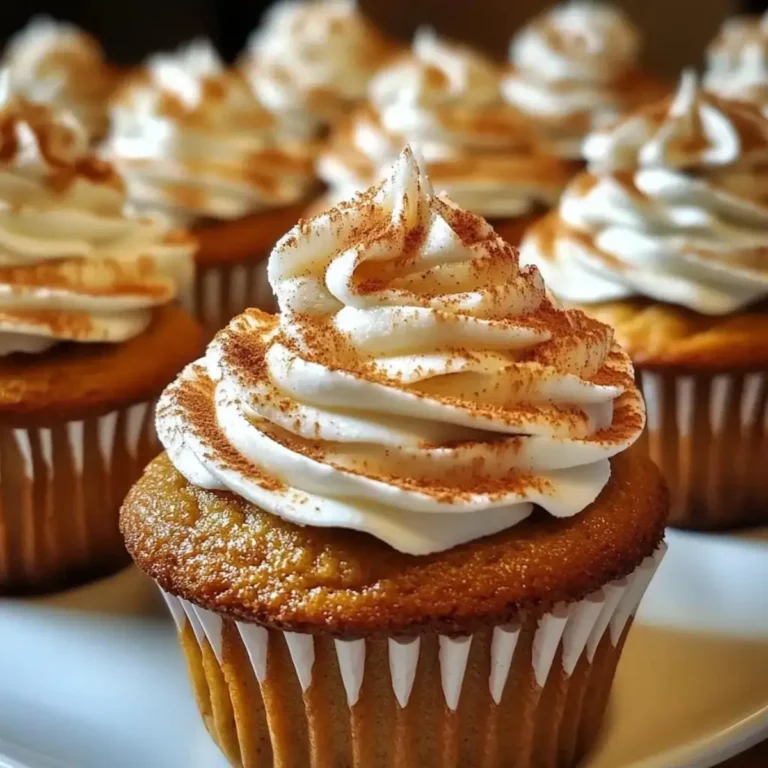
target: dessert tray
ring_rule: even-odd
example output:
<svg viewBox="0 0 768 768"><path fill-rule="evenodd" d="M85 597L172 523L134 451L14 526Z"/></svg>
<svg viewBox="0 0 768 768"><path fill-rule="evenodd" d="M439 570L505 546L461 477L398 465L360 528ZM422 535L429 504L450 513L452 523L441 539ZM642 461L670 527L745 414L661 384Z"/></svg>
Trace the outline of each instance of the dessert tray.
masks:
<svg viewBox="0 0 768 768"><path fill-rule="evenodd" d="M36 600L0 600L0 768L226 768L227 764L205 732L189 689L183 660L175 642L175 628L155 587L132 567L111 578L62 595ZM583 768L708 768L768 736L768 544L768 540L670 532L669 551L646 596L622 657L601 742Z"/></svg>

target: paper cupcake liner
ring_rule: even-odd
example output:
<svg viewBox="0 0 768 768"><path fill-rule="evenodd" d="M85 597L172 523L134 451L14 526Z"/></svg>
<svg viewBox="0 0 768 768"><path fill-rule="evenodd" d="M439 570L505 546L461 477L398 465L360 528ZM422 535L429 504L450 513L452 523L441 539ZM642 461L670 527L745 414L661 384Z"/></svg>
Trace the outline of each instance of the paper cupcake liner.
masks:
<svg viewBox="0 0 768 768"><path fill-rule="evenodd" d="M329 636L283 632L230 619L163 592L176 624L198 703L207 728L232 765L253 768L276 766L359 766L489 768L508 766L512 755L516 766L572 765L588 751L598 734L619 656L633 616L666 548L663 544L628 577L612 583L578 603L560 605L549 614L514 624L491 627L466 637L431 635L344 640Z"/></svg>
<svg viewBox="0 0 768 768"><path fill-rule="evenodd" d="M243 264L198 267L195 284L190 294L183 303L190 312L203 326L208 338L211 338L235 316L252 307L271 312L277 311L276 300L267 279L267 258L262 258L255 262Z"/></svg>
<svg viewBox="0 0 768 768"><path fill-rule="evenodd" d="M159 449L154 430L154 402L143 402L97 417L31 429L0 427L0 592L32 591L68 586L78 581L113 571L129 561L118 527L118 512L126 493Z"/></svg>
<svg viewBox="0 0 768 768"><path fill-rule="evenodd" d="M700 375L676 375L640 369L638 376L647 404L647 433L644 439L650 456L663 471L671 491L671 524L687 528L713 529L768 522L768 373Z"/></svg>

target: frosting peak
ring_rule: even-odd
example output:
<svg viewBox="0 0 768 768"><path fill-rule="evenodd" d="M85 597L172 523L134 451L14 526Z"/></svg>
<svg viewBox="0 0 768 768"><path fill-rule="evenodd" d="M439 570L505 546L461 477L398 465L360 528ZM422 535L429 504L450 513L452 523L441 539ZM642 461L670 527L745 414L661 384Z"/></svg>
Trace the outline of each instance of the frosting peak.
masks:
<svg viewBox="0 0 768 768"><path fill-rule="evenodd" d="M589 136L584 147L590 171L574 180L562 197L558 213L536 227L522 245L523 259L539 266L556 295L580 303L613 300L640 294L656 300L678 304L704 314L727 314L768 295L768 177L768 121L752 104L724 99L698 88L694 74L686 72L676 95L643 109L613 127Z"/></svg>
<svg viewBox="0 0 768 768"><path fill-rule="evenodd" d="M754 102L764 112L768 111L768 11L761 18L756 16L739 16L726 20L717 36L708 49L707 54L707 69L704 80L705 87L724 97L737 98Z"/></svg>
<svg viewBox="0 0 768 768"><path fill-rule="evenodd" d="M41 351L58 341L121 341L141 333L151 321L153 307L172 301L191 283L193 242L161 220L130 218L124 214L125 187L113 167L88 151L85 133L73 116L5 92L0 105L0 354Z"/></svg>
<svg viewBox="0 0 768 768"><path fill-rule="evenodd" d="M433 182L462 207L490 217L512 217L524 214L539 205L553 205L572 171L570 165L552 157L540 146L531 123L501 98L499 69L490 61L466 47L438 38L431 29L420 29L415 36L412 49L385 68L374 78L369 89L370 105L360 110L320 160L319 173L343 198L351 186L356 191L366 186L395 159L404 143L410 143L424 155Z"/></svg>
<svg viewBox="0 0 768 768"><path fill-rule="evenodd" d="M584 155L593 168L605 167L616 170L620 169L666 167L693 171L728 166L747 156L764 155L767 148L764 121L750 107L727 101L700 89L694 71L688 70L683 75L677 92L674 96L642 109L617 125L591 135L584 143Z"/></svg>
<svg viewBox="0 0 768 768"><path fill-rule="evenodd" d="M242 66L260 98L273 110L285 118L298 133L313 132L343 115L351 103L364 98L370 79L392 53L393 46L362 15L353 0L283 0L272 6L265 16L264 22L251 34Z"/></svg>
<svg viewBox="0 0 768 768"><path fill-rule="evenodd" d="M537 16L510 44L510 60L517 69L547 80L606 82L615 79L636 64L640 46L639 33L628 17L612 4L586 1L567 2Z"/></svg>
<svg viewBox="0 0 768 768"><path fill-rule="evenodd" d="M3 63L9 69L11 85L14 91L32 100L73 111L85 129L89 140L101 138L107 130L106 100L113 86L113 77L105 61L103 52L97 40L87 33L68 23L55 21L48 16L35 16L23 30L13 37L6 48Z"/></svg>
<svg viewBox="0 0 768 768"><path fill-rule="evenodd" d="M556 153L562 157L579 158L581 141L591 130L611 123L619 116L656 97L660 87L638 67L639 33L628 17L612 4L596 2L567 2L541 14L519 32L510 45L510 71L503 81L503 90L507 100L534 120Z"/></svg>
<svg viewBox="0 0 768 768"><path fill-rule="evenodd" d="M409 149L405 149L380 185L323 215L300 223L277 244L270 258L269 276L283 313L277 318L251 309L218 334L204 359L189 367L163 397L158 412L158 432L175 465L193 484L229 490L273 513L299 524L341 527L370 533L405 553L420 554L443 550L516 524L538 504L557 517L577 514L598 495L610 476L609 457L631 445L642 430L645 415L627 358L612 342L612 330L578 312L564 312L551 305L537 270L519 268L516 250L500 239L486 222L436 194Z"/></svg>
<svg viewBox="0 0 768 768"><path fill-rule="evenodd" d="M106 149L126 178L132 203L142 210L161 209L183 223L197 218L234 219L264 208L292 204L304 197L314 183L311 146L290 139L279 120L257 99L246 79L238 71L227 68L209 42L197 39L173 52L150 57L143 71L126 84L114 102L112 133Z"/></svg>

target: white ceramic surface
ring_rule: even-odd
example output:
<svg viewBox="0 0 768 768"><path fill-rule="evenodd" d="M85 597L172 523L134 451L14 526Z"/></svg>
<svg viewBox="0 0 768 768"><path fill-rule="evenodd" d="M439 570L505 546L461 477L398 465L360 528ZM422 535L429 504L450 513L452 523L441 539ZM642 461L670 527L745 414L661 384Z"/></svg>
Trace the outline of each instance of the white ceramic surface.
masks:
<svg viewBox="0 0 768 768"><path fill-rule="evenodd" d="M0 768L226 768L226 763L211 743L198 717L175 640L173 624L153 586L133 569L108 580L59 597L33 601L0 600ZM707 768L768 735L768 543L672 532L668 554L646 596L620 666L607 725L600 745L587 764L588 768Z"/></svg>

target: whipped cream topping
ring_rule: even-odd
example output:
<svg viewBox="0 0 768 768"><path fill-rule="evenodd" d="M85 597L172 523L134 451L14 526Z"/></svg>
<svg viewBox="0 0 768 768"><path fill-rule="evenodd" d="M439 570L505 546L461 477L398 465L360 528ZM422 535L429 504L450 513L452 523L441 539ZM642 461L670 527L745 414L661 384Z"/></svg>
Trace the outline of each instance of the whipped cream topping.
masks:
<svg viewBox="0 0 768 768"><path fill-rule="evenodd" d="M685 73L676 96L642 110L609 130L593 134L584 144L590 171L577 178L565 192L556 215L536 226L520 247L522 260L539 266L552 290L561 298L576 302L597 302L639 295L680 305L704 314L718 315L732 312L768 295L768 122L751 104L721 99L698 88L694 73Z"/></svg>
<svg viewBox="0 0 768 768"><path fill-rule="evenodd" d="M248 310L217 335L203 359L189 366L163 396L158 409L158 433L176 467L191 483L204 488L228 490L274 514L298 524L347 528L372 534L400 551L419 555L444 550L517 524L538 505L557 518L576 515L595 499L610 477L609 457L631 445L644 427L644 411L628 358L614 343L611 329L576 311L561 311L551 304L536 268L519 269L517 254L487 223L434 192L410 150L406 148L381 184L320 216L301 222L277 244L269 261L269 277L280 304L281 316Z"/></svg>
<svg viewBox="0 0 768 768"><path fill-rule="evenodd" d="M632 21L618 8L611 4L597 2L578 1L556 6L536 17L510 43L511 70L503 82L503 91L508 101L537 122L559 155L572 158L580 157L581 141L591 130L609 124L621 114L658 95L656 86L638 71L639 33Z"/></svg>
<svg viewBox="0 0 768 768"><path fill-rule="evenodd" d="M147 61L144 71L123 87L112 108L112 133L104 150L126 178L131 202L138 210L160 210L182 224L202 219L233 220L264 209L292 204L307 196L315 183L312 148L308 143L292 140L278 120L259 102L246 80L236 71L227 69L211 45L198 39L170 54L155 55Z"/></svg>
<svg viewBox="0 0 768 768"><path fill-rule="evenodd" d="M501 95L499 69L490 61L466 47L441 40L429 29L418 30L411 51L380 72L372 81L369 93L370 104L357 113L349 125L343 128L328 151L320 156L318 172L340 198L368 186L398 155L403 145L408 142L425 157L433 183L462 207L488 217L510 217L526 213L538 205L553 206L573 171L570 166L544 153L530 124L518 111L505 103Z"/></svg>
<svg viewBox="0 0 768 768"><path fill-rule="evenodd" d="M241 66L262 102L271 110L285 118L299 135L315 132L343 115L351 104L364 99L370 79L392 54L393 44L384 38L361 13L353 0L282 0L269 9L261 26L254 30L248 42Z"/></svg>
<svg viewBox="0 0 768 768"><path fill-rule="evenodd" d="M75 114L92 141L106 134L108 124L107 99L115 81L98 41L86 32L69 23L56 21L46 16L36 16L10 40L5 50L2 63L9 71L13 90L31 100L70 110Z"/></svg>
<svg viewBox="0 0 768 768"><path fill-rule="evenodd" d="M71 114L57 112L8 93L7 80L0 87L0 354L43 351L58 341L117 342L141 333L150 323L154 307L172 301L192 283L194 243L187 235L173 231L163 219L127 217L123 211L126 197L123 183L112 167L89 152L87 136Z"/></svg>
<svg viewBox="0 0 768 768"><path fill-rule="evenodd" d="M723 25L718 35L707 50L707 68L703 81L706 88L724 97L747 100L756 103L764 112L768 111L768 11L762 17L754 16L740 16L728 19Z"/></svg>

